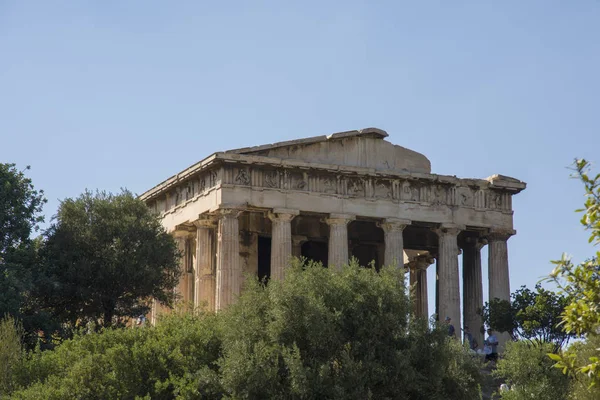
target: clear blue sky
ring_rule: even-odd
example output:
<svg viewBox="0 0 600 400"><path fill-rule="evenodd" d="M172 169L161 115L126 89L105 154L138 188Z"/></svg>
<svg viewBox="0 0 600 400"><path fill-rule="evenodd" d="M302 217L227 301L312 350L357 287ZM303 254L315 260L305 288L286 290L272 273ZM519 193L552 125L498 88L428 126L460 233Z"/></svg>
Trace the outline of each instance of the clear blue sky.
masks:
<svg viewBox="0 0 600 400"><path fill-rule="evenodd" d="M529 188L514 199L516 236L509 240L512 289L524 284L531 286L551 269L549 261L568 251L579 261L593 252L573 210L583 204L582 188L566 168L576 156L600 162L600 2L595 0L561 1L342 1L203 2L199 1L0 1L0 161L33 166L29 174L50 200L44 212L49 217L55 213L59 199L76 196L86 188L116 191L125 186L138 194L215 151L373 126L387 130L390 141L428 155L435 173L481 178L498 173L526 180Z"/></svg>

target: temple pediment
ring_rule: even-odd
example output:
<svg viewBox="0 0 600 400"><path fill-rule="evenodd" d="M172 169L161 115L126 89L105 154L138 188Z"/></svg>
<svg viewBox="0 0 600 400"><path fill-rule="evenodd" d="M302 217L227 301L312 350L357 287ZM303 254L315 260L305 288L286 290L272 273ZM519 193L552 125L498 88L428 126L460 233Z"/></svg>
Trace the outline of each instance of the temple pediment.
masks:
<svg viewBox="0 0 600 400"><path fill-rule="evenodd" d="M384 140L388 135L385 131L375 128L366 129L337 133L327 136L320 136L259 146L230 150L225 152L238 154L297 160L311 163L370 168L385 171L408 172L431 173L431 162L422 154Z"/></svg>

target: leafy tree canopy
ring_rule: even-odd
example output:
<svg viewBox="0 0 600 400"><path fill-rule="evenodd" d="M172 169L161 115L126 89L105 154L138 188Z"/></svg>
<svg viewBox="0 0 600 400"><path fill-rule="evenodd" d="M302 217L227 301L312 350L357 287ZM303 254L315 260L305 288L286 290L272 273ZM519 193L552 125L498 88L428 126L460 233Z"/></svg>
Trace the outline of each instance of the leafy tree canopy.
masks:
<svg viewBox="0 0 600 400"><path fill-rule="evenodd" d="M142 202L127 191L116 194L101 192L94 193L87 191L77 198L62 200L54 222L45 234L45 240L40 251L41 260L37 278L37 288L36 297L44 300L42 306L51 311L55 317L71 326L88 323L110 326L122 317L135 317L148 312L150 297L170 306L174 299L173 287L177 284L180 272L178 264L179 254L173 237L165 232L158 219Z"/></svg>
<svg viewBox="0 0 600 400"><path fill-rule="evenodd" d="M565 254L560 260L552 262L556 265L549 278L556 282L571 299L563 314L564 329L568 332L583 335L588 342L593 342L600 332L600 250L594 256L579 264L575 264ZM585 197L584 208L576 211L583 212L581 223L590 233L589 242L596 246L600 243L600 173L592 176L589 162L583 159L575 161L575 177L581 180L585 189ZM584 361L578 356L574 346L571 350L565 353L562 357L554 356L555 360L559 361L558 366L585 379L590 379L592 385L600 385L600 347L593 350Z"/></svg>
<svg viewBox="0 0 600 400"><path fill-rule="evenodd" d="M132 329L109 329L102 332L76 337L61 344L55 350L32 353L13 369L12 384L19 389L10 393L13 399L120 398L185 399L369 399L480 399L478 366L457 341L449 339L443 329L431 329L426 321L410 316L410 303L405 291L403 271L384 267L380 273L353 264L336 272L317 264L301 265L297 263L287 270L285 282L271 282L266 286L254 279L247 278L244 291L236 304L218 314L172 315L161 320L157 326Z"/></svg>
<svg viewBox="0 0 600 400"><path fill-rule="evenodd" d="M43 221L42 208L46 201L42 192L35 189L30 178L16 168L15 164L6 164L0 163L0 317L8 314L15 318L21 319L29 337L41 323L38 317L33 317L30 309L32 284L31 270L36 262L36 251L39 241L30 238Z"/></svg>
<svg viewBox="0 0 600 400"><path fill-rule="evenodd" d="M565 332L560 324L562 320L562 314L570 301L568 297L543 288L538 283L534 291L523 286L511 294L511 302L495 299L485 305L482 313L485 321L492 329L502 332L509 332L514 340L525 339L551 343L555 345L555 352L576 334Z"/></svg>

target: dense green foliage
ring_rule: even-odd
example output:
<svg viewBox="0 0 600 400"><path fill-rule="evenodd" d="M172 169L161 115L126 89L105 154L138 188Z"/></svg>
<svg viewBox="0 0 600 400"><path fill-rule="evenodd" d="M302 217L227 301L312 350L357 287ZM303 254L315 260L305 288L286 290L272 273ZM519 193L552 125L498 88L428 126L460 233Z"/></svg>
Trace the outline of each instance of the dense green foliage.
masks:
<svg viewBox="0 0 600 400"><path fill-rule="evenodd" d="M564 329L569 332L584 336L588 343L598 343L598 337L600 330L600 250L594 256L582 263L576 265L565 255L559 260L553 262L557 265L550 276L571 299L563 314ZM580 179L584 185L586 198L583 209L577 211L585 212L580 222L590 233L589 242L595 245L600 244L600 173L594 176L590 175L589 164L586 160L577 160L575 164L576 172L576 177ZM592 385L600 385L600 346L588 349L587 356L583 358L577 352L578 346L572 346L566 353L553 357L558 363L558 367L562 368L567 372L589 379Z"/></svg>
<svg viewBox="0 0 600 400"><path fill-rule="evenodd" d="M502 399L511 400L524 400L528 399L545 400L566 400L569 388L569 378L560 371L554 367L554 363L546 354L554 350L553 344L548 342L542 343L533 343L529 341L508 342L504 355L497 364L497 370L493 373L498 377L503 378L512 390L502 393Z"/></svg>
<svg viewBox="0 0 600 400"><path fill-rule="evenodd" d="M14 164L6 164L0 163L0 317L8 314L20 320L28 334L26 339L33 341L32 337L37 329L48 326L49 319L44 314L37 312L35 301L30 295L33 285L32 268L37 262L37 249L39 245L39 240L31 240L31 236L39 227L39 223L44 222L41 214L42 208L46 201L43 196L43 192L35 189L31 180L21 171L17 170Z"/></svg>
<svg viewBox="0 0 600 400"><path fill-rule="evenodd" d="M567 333L560 325L563 313L570 300L568 297L543 288L538 284L533 291L523 286L511 294L511 302L495 299L485 305L483 309L484 322L493 329L500 332L509 332L513 340L524 339L555 344L555 352L559 349L570 339L574 337L574 333Z"/></svg>
<svg viewBox="0 0 600 400"><path fill-rule="evenodd" d="M14 368L18 366L22 355L22 341L23 333L22 328L19 323L14 320L11 316L5 315L0 321L0 399L2 395L9 392L13 389L13 384Z"/></svg>
<svg viewBox="0 0 600 400"><path fill-rule="evenodd" d="M153 298L170 306L175 298L173 290L179 279L179 253L172 235L167 234L157 218L142 201L136 198L128 191L116 195L100 192L96 193L86 192L77 198L62 201L54 222L45 234L45 240L40 250L40 259L35 296L43 301L40 307L50 311L55 319L72 327L89 324L108 327L124 318L146 314L149 310L148 299Z"/></svg>
<svg viewBox="0 0 600 400"><path fill-rule="evenodd" d="M457 342L449 339L443 329L430 329L427 322L410 316L411 305L405 292L403 271L385 267L380 273L354 265L337 272L314 265L295 265L289 268L284 282L271 282L266 286L252 279L247 279L245 290L235 305L220 313L166 317L157 326L128 329L112 329L76 337L61 344L55 350L31 353L23 358L13 374L13 381L21 388L11 394L14 399L118 398L187 399L257 399L261 398L288 399L471 399L479 399L478 366Z"/></svg>

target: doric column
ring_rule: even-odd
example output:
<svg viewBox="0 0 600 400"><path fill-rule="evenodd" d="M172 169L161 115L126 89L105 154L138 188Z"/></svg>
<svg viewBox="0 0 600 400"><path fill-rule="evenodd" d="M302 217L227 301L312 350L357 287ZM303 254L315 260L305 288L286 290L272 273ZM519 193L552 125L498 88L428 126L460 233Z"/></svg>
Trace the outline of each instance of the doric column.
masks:
<svg viewBox="0 0 600 400"><path fill-rule="evenodd" d="M411 287L415 286L414 297L414 301L415 315L426 318L428 317L428 301L427 278L427 269L433 262L433 258L427 254L418 256L409 263L410 273L410 283Z"/></svg>
<svg viewBox="0 0 600 400"><path fill-rule="evenodd" d="M295 235L293 236L292 237L292 256L298 258L302 257L302 245L308 240L306 236L303 236Z"/></svg>
<svg viewBox="0 0 600 400"><path fill-rule="evenodd" d="M230 208L218 209L219 222L217 244L216 292L215 307L216 311L222 310L234 302L239 295L242 277L241 262L239 253L240 249L239 238L239 226L238 217L241 212L239 209Z"/></svg>
<svg viewBox="0 0 600 400"><path fill-rule="evenodd" d="M471 333L481 348L483 345L484 336L481 332L481 327L484 325L482 316L479 314L483 306L482 274L481 259L481 249L488 241L478 238L469 238L465 240L463 248L463 302L464 324L469 327Z"/></svg>
<svg viewBox="0 0 600 400"><path fill-rule="evenodd" d="M177 230L172 233L175 239L181 256L180 261L180 271L181 273L179 283L176 288L176 292L180 298L184 303L189 303L193 302L193 292L191 288L193 288L193 270L191 265L190 248L189 250L190 245L189 241L191 232L187 230Z"/></svg>
<svg viewBox="0 0 600 400"><path fill-rule="evenodd" d="M280 209L274 209L272 213L268 213L272 223L271 261L271 273L270 278L279 281L284 280L285 270L292 256L292 245L291 222L294 217L300 213L296 210Z"/></svg>
<svg viewBox="0 0 600 400"><path fill-rule="evenodd" d="M489 242L488 251L488 270L489 292L489 300L498 299L510 301L510 288L507 241L510 237L516 233L514 230L491 230L487 237ZM500 350L504 350L504 344L511 339L509 333L500 333L498 336Z"/></svg>
<svg viewBox="0 0 600 400"><path fill-rule="evenodd" d="M404 267L404 256L403 235L403 231L405 227L412 223L410 222L412 221L394 218L388 218L377 225L383 229L384 233L385 250L384 257L384 264L387 266L394 266L400 268Z"/></svg>
<svg viewBox="0 0 600 400"><path fill-rule="evenodd" d="M443 321L446 317L450 317L455 328L458 336L460 331L461 323L460 296L458 262L458 254L459 252L457 239L458 235L465 227L454 225L443 225L436 230L439 240L438 262L439 308L438 320Z"/></svg>
<svg viewBox="0 0 600 400"><path fill-rule="evenodd" d="M199 219L194 222L197 231L196 240L195 286L194 307L205 307L209 311L215 311L215 296L216 278L215 269L213 263L214 258L213 251L214 247L213 242L215 235L216 220L215 216L209 215L201 215Z"/></svg>
<svg viewBox="0 0 600 400"><path fill-rule="evenodd" d="M328 265L338 269L347 264L349 259L348 244L348 237L347 226L355 217L350 215L342 214L330 214L329 218L325 219L325 222L329 225L330 229L328 252Z"/></svg>

